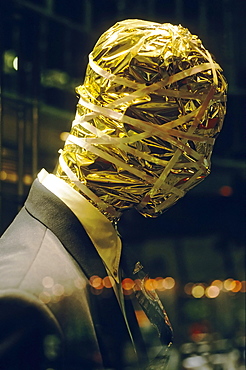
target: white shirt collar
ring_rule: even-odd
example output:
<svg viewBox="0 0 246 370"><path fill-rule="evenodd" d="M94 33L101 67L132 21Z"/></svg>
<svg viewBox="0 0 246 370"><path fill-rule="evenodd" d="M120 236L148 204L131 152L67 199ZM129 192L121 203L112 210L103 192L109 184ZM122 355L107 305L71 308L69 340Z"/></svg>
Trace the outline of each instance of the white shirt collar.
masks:
<svg viewBox="0 0 246 370"><path fill-rule="evenodd" d="M71 187L71 186L61 179L52 174L50 174L43 168L38 175L39 181L49 190L65 203L72 211L80 221L98 252L106 267L118 283L119 281L119 277L118 272L121 253L121 241L115 229L110 221L95 207L83 196Z"/></svg>

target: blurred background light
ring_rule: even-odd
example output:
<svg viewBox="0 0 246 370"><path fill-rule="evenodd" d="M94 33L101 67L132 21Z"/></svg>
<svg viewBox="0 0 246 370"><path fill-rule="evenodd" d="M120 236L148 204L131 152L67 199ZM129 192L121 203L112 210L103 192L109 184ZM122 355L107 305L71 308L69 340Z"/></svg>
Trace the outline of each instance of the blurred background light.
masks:
<svg viewBox="0 0 246 370"><path fill-rule="evenodd" d="M219 190L220 195L227 197L231 196L233 194L233 190L231 186L223 185L225 186L222 186Z"/></svg>
<svg viewBox="0 0 246 370"><path fill-rule="evenodd" d="M205 289L204 288L202 285L198 284L199 285L194 285L192 288L191 292L193 297L196 298L200 298L204 296Z"/></svg>
<svg viewBox="0 0 246 370"><path fill-rule="evenodd" d="M112 288L115 284L115 279L114 281L113 277L109 276L107 276L103 278L103 284L105 288Z"/></svg>
<svg viewBox="0 0 246 370"><path fill-rule="evenodd" d="M13 67L17 72L18 68L18 57L16 56L13 60Z"/></svg>
<svg viewBox="0 0 246 370"><path fill-rule="evenodd" d="M215 279L217 280L212 281L211 286L215 286L219 288L219 290L222 290L223 288L223 282L221 280Z"/></svg>
<svg viewBox="0 0 246 370"><path fill-rule="evenodd" d="M220 290L218 286L210 285L212 286L207 287L205 291L206 296L209 298L215 298L220 294Z"/></svg>
<svg viewBox="0 0 246 370"><path fill-rule="evenodd" d="M192 294L192 290L194 283L190 282L188 283L184 286L184 290L187 295L191 295Z"/></svg>
<svg viewBox="0 0 246 370"><path fill-rule="evenodd" d="M174 288L175 284L175 282L174 278L170 277L166 277L163 282L163 285L165 289L170 289Z"/></svg>
<svg viewBox="0 0 246 370"><path fill-rule="evenodd" d="M66 141L69 135L69 132L61 132L60 137L61 141Z"/></svg>
<svg viewBox="0 0 246 370"><path fill-rule="evenodd" d="M54 281L52 277L48 276L47 276L43 278L42 281L42 285L46 288L52 288L54 284Z"/></svg>
<svg viewBox="0 0 246 370"><path fill-rule="evenodd" d="M235 286L235 282L234 279L230 278L229 278L225 280L224 283L224 289L227 291L232 291Z"/></svg>
<svg viewBox="0 0 246 370"><path fill-rule="evenodd" d="M101 290L103 287L103 281L101 277L95 275L91 277L90 280L90 284L94 289Z"/></svg>

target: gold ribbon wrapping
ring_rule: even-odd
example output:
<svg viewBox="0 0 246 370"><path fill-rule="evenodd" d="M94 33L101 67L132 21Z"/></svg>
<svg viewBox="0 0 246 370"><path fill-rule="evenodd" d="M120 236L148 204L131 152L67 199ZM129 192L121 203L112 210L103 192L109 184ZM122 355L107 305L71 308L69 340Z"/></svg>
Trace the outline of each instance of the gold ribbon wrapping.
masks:
<svg viewBox="0 0 246 370"><path fill-rule="evenodd" d="M76 115L70 134L61 153L57 174L89 199L92 203L113 220L117 219L122 211L134 206L145 216L155 217L170 207L181 197L210 173L210 159L215 138L222 128L225 111L227 84L220 67L198 38L181 26L138 20L126 20L116 24L103 34L99 39L90 55L84 83L76 89L80 97Z"/></svg>

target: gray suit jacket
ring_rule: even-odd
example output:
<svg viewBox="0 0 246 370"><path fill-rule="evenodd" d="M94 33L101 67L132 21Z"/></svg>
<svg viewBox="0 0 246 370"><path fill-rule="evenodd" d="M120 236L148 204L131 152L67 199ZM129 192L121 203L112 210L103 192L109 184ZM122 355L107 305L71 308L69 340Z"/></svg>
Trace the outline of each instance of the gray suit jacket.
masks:
<svg viewBox="0 0 246 370"><path fill-rule="evenodd" d="M32 187L25 205L2 237L0 244L0 370L41 370L50 368L56 370L107 369L144 368L147 362L146 351L135 316L131 299L126 300L126 311L134 342L135 350L118 303L112 288L104 288L103 291L92 288L88 280L94 275L104 278L107 274L100 258L85 231L78 220L68 207L36 180ZM160 325L159 334L167 345L171 339L171 329L158 309L149 298L139 297L145 309L150 308ZM121 264L127 276L131 277L137 260L131 259L127 253L122 259Z"/></svg>

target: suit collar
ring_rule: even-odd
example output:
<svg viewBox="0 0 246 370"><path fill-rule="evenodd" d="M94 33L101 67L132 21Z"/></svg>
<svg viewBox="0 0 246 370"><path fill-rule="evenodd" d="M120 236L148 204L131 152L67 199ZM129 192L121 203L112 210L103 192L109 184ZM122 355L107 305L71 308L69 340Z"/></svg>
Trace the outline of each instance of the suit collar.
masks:
<svg viewBox="0 0 246 370"><path fill-rule="evenodd" d="M93 244L79 221L73 213L62 201L46 188L37 180L35 180L32 186L28 197L24 206L31 215L42 223L53 232L80 266L88 278L94 275L99 275L101 278L107 275L103 264Z"/></svg>

